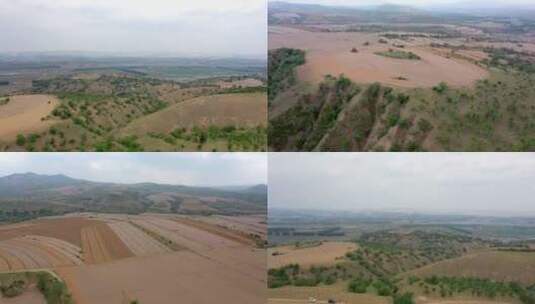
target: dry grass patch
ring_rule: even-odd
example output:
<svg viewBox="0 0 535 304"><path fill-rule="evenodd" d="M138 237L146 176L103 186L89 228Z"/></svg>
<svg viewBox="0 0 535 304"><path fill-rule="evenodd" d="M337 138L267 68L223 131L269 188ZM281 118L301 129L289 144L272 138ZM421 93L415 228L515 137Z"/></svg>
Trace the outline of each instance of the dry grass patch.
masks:
<svg viewBox="0 0 535 304"><path fill-rule="evenodd" d="M435 275L439 276L460 277L475 277L486 278L501 281L514 281L529 284L535 283L535 253L531 252L500 252L492 251L473 254L429 265L408 273L415 276L424 277Z"/></svg>
<svg viewBox="0 0 535 304"><path fill-rule="evenodd" d="M283 246L271 248L268 251L268 268L279 268L291 264L298 264L303 267L315 265L330 265L335 264L337 259L345 256L347 252L353 251L358 248L355 243L341 242L324 242L317 246L299 248L294 245L290 246Z"/></svg>
<svg viewBox="0 0 535 304"><path fill-rule="evenodd" d="M0 105L0 139L4 141L15 141L16 136L19 134L38 133L48 129L54 122L50 120L42 120L50 114L59 103L57 97L46 95L17 95L10 97L10 101L4 105Z"/></svg>

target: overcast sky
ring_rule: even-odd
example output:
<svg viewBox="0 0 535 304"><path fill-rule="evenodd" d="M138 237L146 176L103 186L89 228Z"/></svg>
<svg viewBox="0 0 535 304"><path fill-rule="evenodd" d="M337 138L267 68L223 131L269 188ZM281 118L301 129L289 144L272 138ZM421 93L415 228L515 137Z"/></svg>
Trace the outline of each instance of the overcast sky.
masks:
<svg viewBox="0 0 535 304"><path fill-rule="evenodd" d="M1 35L0 52L45 51L81 51L161 53L188 56L265 56L267 45L267 24L266 0L80 0L0 0L0 27Z"/></svg>
<svg viewBox="0 0 535 304"><path fill-rule="evenodd" d="M75 178L104 182L128 183L149 182L182 185L214 186L266 184L267 175L267 155L263 153L0 153L0 177L16 173L25 173L30 172L49 175L62 174Z"/></svg>
<svg viewBox="0 0 535 304"><path fill-rule="evenodd" d="M431 153L379 154L374 153L356 154L332 153L278 153L269 155L269 208L281 208L335 210L388 210L460 213L488 215L535 215L535 154L488 153L484 154L470 153L458 154L454 153L442 154Z"/></svg>
<svg viewBox="0 0 535 304"><path fill-rule="evenodd" d="M271 2L282 1L282 2L315 4L330 5L355 6L367 5L386 4L394 4L429 7L447 5L451 5L462 4L463 6L468 4L472 6L480 5L487 6L500 6L523 5L532 5L534 0L269 0Z"/></svg>

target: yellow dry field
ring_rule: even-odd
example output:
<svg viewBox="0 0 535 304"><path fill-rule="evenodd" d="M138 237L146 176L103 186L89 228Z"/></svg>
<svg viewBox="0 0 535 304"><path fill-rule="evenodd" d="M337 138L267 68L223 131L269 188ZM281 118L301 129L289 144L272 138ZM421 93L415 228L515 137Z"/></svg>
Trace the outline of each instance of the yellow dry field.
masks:
<svg viewBox="0 0 535 304"><path fill-rule="evenodd" d="M444 261L429 265L408 273L408 275L415 275L425 277L433 275L453 276L479 277L492 279L500 281L516 281L528 284L535 282L535 252L498 252L492 251L490 252L485 252L468 255L462 257Z"/></svg>
<svg viewBox="0 0 535 304"><path fill-rule="evenodd" d="M384 52L390 49L396 49L392 44L401 42L393 41L388 44L382 44L378 42L380 37L376 34L339 32L335 33L317 32L311 32L292 28L278 27L269 27L269 45L271 49L286 47L302 49L306 51L306 63L297 69L299 79L307 82L318 83L322 81L326 75L338 76L342 74L358 83L369 83L378 82L389 85L408 88L419 87L432 87L441 82L445 82L452 86L468 86L480 79L486 78L489 74L487 70L469 61L456 57L446 57L431 51L423 45L412 44L404 42L405 48L399 50L416 53L422 60L408 60L384 57L374 54L378 52ZM351 53L352 48L357 48L359 53ZM364 46L367 41L370 45Z"/></svg>
<svg viewBox="0 0 535 304"><path fill-rule="evenodd" d="M328 299L333 299L337 301L336 303L356 304L387 304L391 303L391 297L382 297L372 294L362 294L350 293L346 291L346 283L341 282L332 286L310 287L284 287L269 290L269 304L288 304L309 303L310 298L316 299L316 303L327 303Z"/></svg>
<svg viewBox="0 0 535 304"><path fill-rule="evenodd" d="M222 88L234 88L238 87L239 88L254 87L258 87L263 85L262 81L261 81L257 79L250 78L246 78L246 79L237 80L233 81L219 81L217 84Z"/></svg>
<svg viewBox="0 0 535 304"><path fill-rule="evenodd" d="M250 93L246 94L232 94L203 96L179 103L163 110L152 114L134 121L120 132L126 135L144 135L151 132L167 134L178 128L206 127L213 126L223 127L227 126L248 127L265 126L267 123L267 95L263 93Z"/></svg>
<svg viewBox="0 0 535 304"><path fill-rule="evenodd" d="M50 114L59 103L57 97L46 95L18 95L16 96L11 96L9 103L0 106L0 140L9 141L15 141L17 134L26 134L36 132L40 132L47 129L54 121L48 120L41 120Z"/></svg>
<svg viewBox="0 0 535 304"><path fill-rule="evenodd" d="M297 248L294 246L286 246L276 247L268 249L268 267L269 269L282 267L291 264L298 264L303 267L315 265L331 265L335 263L337 259L344 257L346 253L358 249L357 245L353 243L343 242L325 242L318 246L303 248Z"/></svg>

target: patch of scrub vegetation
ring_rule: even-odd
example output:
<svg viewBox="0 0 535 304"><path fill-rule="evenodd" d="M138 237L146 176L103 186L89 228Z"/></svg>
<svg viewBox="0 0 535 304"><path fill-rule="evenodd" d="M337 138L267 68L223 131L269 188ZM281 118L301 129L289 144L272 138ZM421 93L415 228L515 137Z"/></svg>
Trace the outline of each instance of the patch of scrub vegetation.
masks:
<svg viewBox="0 0 535 304"><path fill-rule="evenodd" d="M301 95L297 104L270 121L269 137L271 148L278 151L308 151L312 150L331 151L535 151L535 108L532 104L535 93L535 73L528 73L515 70L506 70L493 67L489 79L478 81L473 87L461 88L450 87L447 83L440 83L430 89L393 89L377 84L364 89L366 93L358 103L343 104L341 110L345 115L336 121L329 132L322 133L325 140L307 145L310 130L315 125L323 104L317 101L328 82L321 85L318 93Z"/></svg>
<svg viewBox="0 0 535 304"><path fill-rule="evenodd" d="M278 151L287 150L298 150L311 151L318 145L326 133L335 125L342 110L351 100L351 99L361 92L361 88L342 75L338 78L331 77L327 77L314 95L310 95L302 96L297 105L293 107L283 114L270 121L268 131L268 136L270 145L273 149Z"/></svg>
<svg viewBox="0 0 535 304"><path fill-rule="evenodd" d="M421 57L412 52L403 51L390 49L391 50L381 52L377 52L374 54L381 56L398 59L415 60L421 60Z"/></svg>
<svg viewBox="0 0 535 304"><path fill-rule="evenodd" d="M405 285L401 275L409 271L440 261L463 255L469 251L485 246L482 241L458 234L452 234L429 232L417 230L409 233L400 233L392 231L381 231L363 234L357 241L359 249L347 252L344 258L338 260L337 264L330 266L304 268L297 264L288 265L277 269L270 269L268 273L268 284L270 288L278 288L284 286L312 286L331 285L341 281L347 284L347 292L354 293L370 293L382 297L392 297L393 303L413 303L413 290ZM413 278L409 282L414 283Z"/></svg>
<svg viewBox="0 0 535 304"><path fill-rule="evenodd" d="M156 133L151 133L148 135L152 138L161 140L170 145L176 147L176 150L184 150L194 144L196 150L203 151L217 151L217 147L223 147L223 150L234 151L265 151L267 146L267 132L266 128L261 126L253 127L238 127L230 125L223 127L213 126L202 128L198 127L194 127L190 129L184 128L178 128L168 134Z"/></svg>
<svg viewBox="0 0 535 304"><path fill-rule="evenodd" d="M60 102L49 115L41 119L50 122L50 129L32 134L20 133L15 142L3 145L0 149L9 151L13 150L42 151L46 152L61 151L133 152L146 151L267 151L267 133L264 119L257 115L260 105L256 105L255 113L249 114L249 109L234 117L234 111L240 111L238 106L227 112L225 107L214 103L216 115L220 108L224 111L221 115L229 118L229 124L236 124L236 127L217 127L205 126L200 122L196 128L190 127L182 132L178 130L164 134L157 134L150 132L152 125L146 126L143 119L151 114L164 112L171 105L176 105L183 101L193 100L207 96L226 95L221 99L233 101L230 93L247 96L266 92L266 86L220 88L212 84L185 84L142 77L112 76L103 75L93 79L79 79L64 77L46 80L38 80L33 82L33 91L42 94L49 94L57 96ZM249 120L258 121L259 128L249 124ZM202 115L203 111L195 114ZM154 121L155 126L160 122ZM186 126L191 123L182 123ZM132 127L135 131L129 132Z"/></svg>
<svg viewBox="0 0 535 304"><path fill-rule="evenodd" d="M510 282L496 281L484 278L470 277L457 277L435 276L421 278L412 276L407 278L407 285L416 287L426 295L439 296L443 298L451 297L457 295L467 295L482 298L496 299L497 297L506 298L517 298L522 303L527 304L531 304L535 303L535 286L527 287L515 282Z"/></svg>
<svg viewBox="0 0 535 304"><path fill-rule="evenodd" d="M0 97L0 106L8 104L10 101L11 100L9 96L7 97Z"/></svg>
<svg viewBox="0 0 535 304"><path fill-rule="evenodd" d="M0 223L14 223L26 221L42 217L64 214L64 211L59 210L55 210L52 208L41 208L30 210L23 210L22 206L25 203L14 200L10 202L2 202L3 207L0 210ZM10 208L13 206L14 208Z"/></svg>
<svg viewBox="0 0 535 304"><path fill-rule="evenodd" d="M296 76L295 69L296 67L305 63L305 52L299 49L281 48L282 49L270 50L268 56L268 100L271 101L282 91L296 83Z"/></svg>
<svg viewBox="0 0 535 304"><path fill-rule="evenodd" d="M45 298L47 304L75 304L64 282L61 281L50 273L45 271L38 272L6 273L0 274L0 290L4 297L15 297L24 293L30 285L35 285Z"/></svg>
<svg viewBox="0 0 535 304"><path fill-rule="evenodd" d="M268 288L277 288L290 285L301 287L311 287L321 285L319 284L331 285L335 283L337 279L330 271L328 267L315 267L313 266L306 271L302 271L299 264L293 264L275 269L270 269L268 272Z"/></svg>

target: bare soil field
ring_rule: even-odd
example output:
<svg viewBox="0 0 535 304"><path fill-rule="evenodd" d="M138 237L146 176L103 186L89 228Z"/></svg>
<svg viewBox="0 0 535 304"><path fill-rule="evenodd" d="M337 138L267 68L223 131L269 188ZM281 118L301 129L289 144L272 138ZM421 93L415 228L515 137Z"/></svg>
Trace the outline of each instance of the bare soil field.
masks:
<svg viewBox="0 0 535 304"><path fill-rule="evenodd" d="M238 217L225 216L221 216L217 216L208 218L203 218L203 220L212 222L218 225L221 225L230 229L239 231L247 234L252 232L264 237L265 239L267 231L267 219L265 215L238 216Z"/></svg>
<svg viewBox="0 0 535 304"><path fill-rule="evenodd" d="M35 236L27 236L6 240L0 241L0 271L9 271L27 269L40 269L65 266L73 266L82 264L80 257L80 248L66 242L57 239Z"/></svg>
<svg viewBox="0 0 535 304"><path fill-rule="evenodd" d="M141 303L168 303L178 301L186 303L245 303L258 304L265 303L265 283L260 280L254 280L230 267L188 251L183 251L149 258L131 258L104 265L96 265L71 268L63 268L58 270L61 277L65 279L75 299L78 304L93 303L124 303L136 299ZM240 256L234 258L239 260Z"/></svg>
<svg viewBox="0 0 535 304"><path fill-rule="evenodd" d="M67 285L77 304L92 303L129 303L135 299L143 303L168 303L175 300L190 303L266 303L266 250L257 249L244 233L205 221L199 217L151 214L139 215L77 214L44 219L0 227L0 272L17 271L27 269L47 269L55 271ZM176 243L182 249L173 251L154 236L161 236ZM19 302L6 303L42 303L30 299L32 292L16 298ZM254 217L243 219L247 223Z"/></svg>
<svg viewBox="0 0 535 304"><path fill-rule="evenodd" d="M28 223L14 225L11 229L11 225L4 226L0 230L0 240L4 240L27 235L37 235L50 237L59 239L77 246L82 247L81 235L80 233L83 227L99 224L100 222L95 220L79 217L69 217L59 218L60 217L52 219L42 219L28 222Z"/></svg>
<svg viewBox="0 0 535 304"><path fill-rule="evenodd" d="M462 257L444 261L426 266L408 273L423 277L434 275L476 277L487 278L502 281L515 281L527 284L532 284L535 280L535 253L529 252L485 252L468 255Z"/></svg>
<svg viewBox="0 0 535 304"><path fill-rule="evenodd" d="M135 219L133 222L167 239L172 241L182 247L195 252L200 252L217 248L234 247L240 244L234 241L205 231L200 229L171 220L166 219L153 216Z"/></svg>
<svg viewBox="0 0 535 304"><path fill-rule="evenodd" d="M199 221L187 218L178 218L174 220L182 224L190 226L224 238L244 245L254 245L253 239L248 238L243 235L238 234L227 229L209 224L202 221Z"/></svg>
<svg viewBox="0 0 535 304"><path fill-rule="evenodd" d="M41 120L50 114L59 103L56 97L47 95L17 95L10 97L10 101L6 104L0 106L0 140L7 141L14 141L18 134L25 134L45 130L54 122L50 120Z"/></svg>
<svg viewBox="0 0 535 304"><path fill-rule="evenodd" d="M267 98L266 94L260 93L251 93L247 94L235 94L215 95L200 97L179 103L156 113L141 118L134 121L120 132L126 135L146 134L150 132L161 133L169 133L178 128L185 128L189 129L196 126L200 128L212 126L224 127L229 125L241 127L255 127L260 125L265 126L267 123Z"/></svg>
<svg viewBox="0 0 535 304"><path fill-rule="evenodd" d="M353 243L343 242L325 242L318 246L301 248L297 248L294 246L281 246L268 249L268 269L277 268L296 263L303 267L315 265L331 265L335 263L337 258L343 257L346 253L357 249L357 245Z"/></svg>
<svg viewBox="0 0 535 304"><path fill-rule="evenodd" d="M313 298L317 300L317 303L326 303L330 299L335 299L337 303L358 304L386 304L391 303L391 299L388 297L381 297L370 294L362 294L350 293L346 291L346 284L336 284L331 286L311 287L284 287L269 290L269 304L285 304L310 303L308 298Z"/></svg>
<svg viewBox="0 0 535 304"><path fill-rule="evenodd" d="M89 264L103 263L118 259L129 257L133 255L130 250L113 231L106 223L100 223L102 224L85 227L81 230L82 248L84 255L84 261Z"/></svg>
<svg viewBox="0 0 535 304"><path fill-rule="evenodd" d="M429 51L421 45L409 44L403 41L404 51L413 53L419 56L422 60L407 60L378 56L376 52L383 52L396 48L392 45L399 43L394 41L387 44L377 43L380 38L377 34L339 32L335 33L313 32L291 28L279 27L269 27L269 49L287 47L306 50L306 63L297 69L299 79L309 82L318 83L322 81L326 75L338 76L343 74L357 83L368 83L379 82L389 85L401 87L432 87L441 82L445 82L452 86L468 86L488 76L488 71L466 60L454 57L448 58ZM358 52L351 52L352 48L356 48Z"/></svg>
<svg viewBox="0 0 535 304"><path fill-rule="evenodd" d="M170 249L165 246L159 242L149 236L141 230L127 222L114 222L109 224L110 228L114 231L124 244L137 256L147 256L160 254L170 252Z"/></svg>

